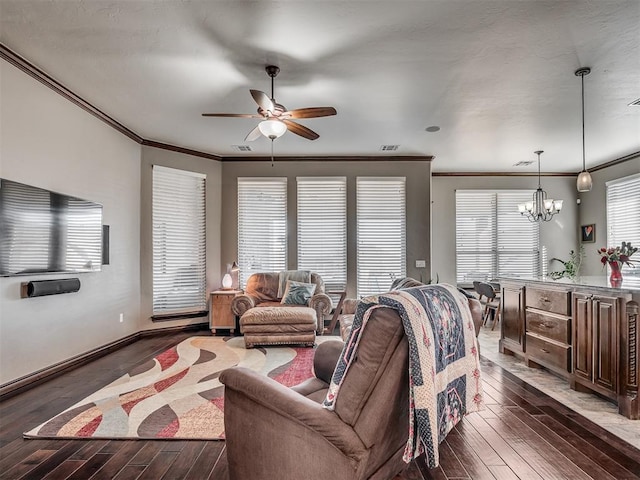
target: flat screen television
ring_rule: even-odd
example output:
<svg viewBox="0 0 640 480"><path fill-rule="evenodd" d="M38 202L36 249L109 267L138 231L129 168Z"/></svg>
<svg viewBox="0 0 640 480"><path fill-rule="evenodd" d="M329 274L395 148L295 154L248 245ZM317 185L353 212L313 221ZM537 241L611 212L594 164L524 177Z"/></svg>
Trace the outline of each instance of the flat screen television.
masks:
<svg viewBox="0 0 640 480"><path fill-rule="evenodd" d="M92 272L101 270L102 258L102 205L74 197L0 178L0 276L12 276L47 273L82 272Z"/></svg>

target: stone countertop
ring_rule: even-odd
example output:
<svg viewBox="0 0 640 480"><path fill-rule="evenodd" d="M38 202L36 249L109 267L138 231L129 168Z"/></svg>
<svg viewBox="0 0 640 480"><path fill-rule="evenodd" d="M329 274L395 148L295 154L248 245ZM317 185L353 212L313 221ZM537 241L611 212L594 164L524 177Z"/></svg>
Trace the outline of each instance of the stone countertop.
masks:
<svg viewBox="0 0 640 480"><path fill-rule="evenodd" d="M518 276L503 276L498 279L500 281L510 281L532 283L547 285L551 285L575 287L588 287L601 289L615 294L618 293L640 294L640 278L636 277L623 277L622 287L611 287L608 276L604 275L586 276L579 277L573 280L567 278L563 278L558 280L554 280L548 277Z"/></svg>

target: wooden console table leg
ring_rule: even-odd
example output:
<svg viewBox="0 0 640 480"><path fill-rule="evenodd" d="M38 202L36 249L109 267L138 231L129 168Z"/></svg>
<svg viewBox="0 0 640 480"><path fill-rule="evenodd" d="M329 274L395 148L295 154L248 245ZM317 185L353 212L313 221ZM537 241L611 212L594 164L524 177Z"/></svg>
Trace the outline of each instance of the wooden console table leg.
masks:
<svg viewBox="0 0 640 480"><path fill-rule="evenodd" d="M343 305L346 295L346 291L341 291L339 292L327 292L327 294L340 294L340 298L338 303L334 311L329 327L325 329L324 334L332 334L336 326L339 316L342 312Z"/></svg>

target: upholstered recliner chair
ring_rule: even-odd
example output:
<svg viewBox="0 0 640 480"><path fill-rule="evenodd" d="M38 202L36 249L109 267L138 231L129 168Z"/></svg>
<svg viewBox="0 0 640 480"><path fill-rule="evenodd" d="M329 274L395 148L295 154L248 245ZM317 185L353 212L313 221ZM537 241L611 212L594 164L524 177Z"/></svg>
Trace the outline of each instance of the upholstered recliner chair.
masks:
<svg viewBox="0 0 640 480"><path fill-rule="evenodd" d="M343 345L341 341L327 341L318 346L314 362L315 377L293 388L288 388L267 377L240 367L224 370L219 379L225 386L225 431L230 480L259 479L263 480L288 479L324 480L391 479L408 465L402 459L409 432L408 344L400 318L395 310L380 307L373 312L360 340L357 358L346 373L333 412L320 405L325 398L334 367ZM481 309L473 310L474 322L482 322Z"/></svg>
<svg viewBox="0 0 640 480"><path fill-rule="evenodd" d="M231 308L234 314L241 318L249 310L256 307L280 307L285 308L296 307L300 307L300 305L281 304L282 298L278 295L280 283L280 272L253 273L248 279L244 290L244 294L236 296L232 301ZM320 275L311 272L310 277L310 282L316 285L315 293L311 297L306 306L314 310L316 317L316 330L317 334L322 335L324 328L324 317L331 311L332 305L331 298L325 294L325 290L324 283Z"/></svg>

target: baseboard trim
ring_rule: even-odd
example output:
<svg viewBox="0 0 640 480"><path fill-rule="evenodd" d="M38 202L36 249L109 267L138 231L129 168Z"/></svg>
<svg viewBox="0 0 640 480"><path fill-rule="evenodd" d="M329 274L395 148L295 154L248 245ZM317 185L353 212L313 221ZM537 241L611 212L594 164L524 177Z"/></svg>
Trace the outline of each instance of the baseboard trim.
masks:
<svg viewBox="0 0 640 480"><path fill-rule="evenodd" d="M142 338L160 335L165 335L174 334L179 332L200 330L208 328L208 322L201 323L140 331L73 357L19 378L0 386L0 402L8 398L58 376L71 370L77 368L135 342Z"/></svg>

